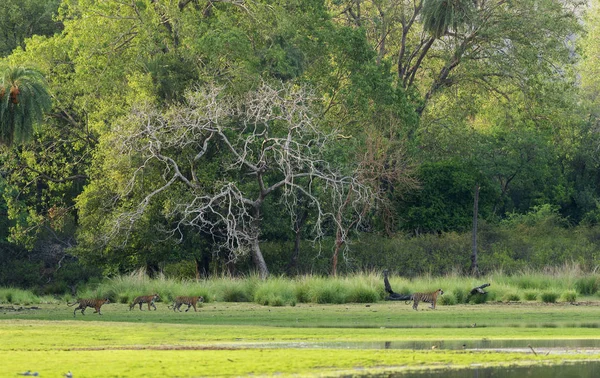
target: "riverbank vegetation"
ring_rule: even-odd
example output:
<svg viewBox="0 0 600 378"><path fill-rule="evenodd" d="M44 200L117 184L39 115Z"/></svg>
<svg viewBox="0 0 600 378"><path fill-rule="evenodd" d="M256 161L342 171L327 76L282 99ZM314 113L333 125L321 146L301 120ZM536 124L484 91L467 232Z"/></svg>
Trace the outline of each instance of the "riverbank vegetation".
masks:
<svg viewBox="0 0 600 378"><path fill-rule="evenodd" d="M191 280L163 277L149 279L143 270L129 275L120 276L80 287L76 293L60 293L53 296L40 296L31 291L6 288L0 290L0 303L25 305L43 303L56 303L60 301L73 301L77 298L107 298L116 303L131 303L136 296L158 293L164 302L170 302L177 296L203 296L206 303L243 302L269 306L294 306L301 303L323 304L374 303L383 301L389 295L384 291L383 274L374 272L351 275L337 278L309 275L292 278L274 277L264 280L256 275L243 278L222 277L199 280ZM411 278L396 276L390 277L390 283L396 292L406 294L417 292L429 292L442 288L445 294L437 300L442 305L473 304L491 302L571 303L593 301L600 301L600 274L582 272L576 265L538 271L528 270L509 274L499 271L478 278L468 277L458 274L442 276L427 275ZM490 283L486 294L469 295L471 290L483 283Z"/></svg>

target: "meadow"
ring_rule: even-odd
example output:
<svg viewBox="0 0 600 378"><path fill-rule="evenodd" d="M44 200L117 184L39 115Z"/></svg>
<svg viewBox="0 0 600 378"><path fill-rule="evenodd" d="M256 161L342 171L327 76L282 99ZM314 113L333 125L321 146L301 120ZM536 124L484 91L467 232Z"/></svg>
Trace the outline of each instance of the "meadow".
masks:
<svg viewBox="0 0 600 378"><path fill-rule="evenodd" d="M107 294L113 302L103 306L101 316L89 309L82 315L66 305L71 296L39 297L27 291L7 288L0 290L0 352L3 357L0 376L11 376L29 370L38 372L42 376L60 376L70 370L74 377L184 377L209 376L323 376L399 374L412 370L515 365L562 364L566 362L600 359L599 348L574 348L535 350L526 348L541 340L589 340L600 344L600 297L588 292L593 276L564 277L536 276L524 277L488 276L491 300L460 302L456 294L484 281L455 277L424 277L414 280L391 277L392 287L398 291L443 287L452 300L440 301L435 311L422 304L417 312L408 303L384 301L382 276L372 274L337 279L306 277L295 280L276 278L264 282L251 278L235 280L223 278L209 281L174 281L166 279L150 280L141 276L127 276L105 281L94 287L83 288L82 294ZM174 312L167 308L172 296L183 292L207 297L198 312ZM158 291L162 298L155 311L128 309L133 295ZM501 350L472 347L476 342L510 340L517 348ZM524 294L529 291L557 293L555 301L546 302L540 295L528 300ZM383 345L411 342L426 346L387 350ZM564 292L574 292L578 298L565 300ZM504 299L507 292L519 296L519 300ZM461 350L448 346L453 342L465 345ZM374 300L364 293L375 292Z"/></svg>

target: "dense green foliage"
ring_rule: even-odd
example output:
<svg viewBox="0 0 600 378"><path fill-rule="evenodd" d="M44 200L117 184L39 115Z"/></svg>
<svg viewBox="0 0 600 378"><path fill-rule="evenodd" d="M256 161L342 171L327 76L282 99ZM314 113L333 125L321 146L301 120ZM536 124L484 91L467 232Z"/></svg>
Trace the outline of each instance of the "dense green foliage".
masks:
<svg viewBox="0 0 600 378"><path fill-rule="evenodd" d="M144 269L148 274L184 278L258 271L260 275L335 274L387 268L406 276L469 271L475 188L479 188L479 265L483 274L498 269L513 271L576 262L585 272L598 269L600 201L598 38L600 8L597 0L535 0L487 2L426 0L417 2L308 0L233 2L144 0L131 2L87 0L4 2L0 6L0 65L4 79L0 120L0 283L22 287L37 286L41 292L75 291L79 282ZM11 100L9 80L23 82L19 106ZM262 303L295 301L287 287L287 297L273 300L265 290Z"/></svg>

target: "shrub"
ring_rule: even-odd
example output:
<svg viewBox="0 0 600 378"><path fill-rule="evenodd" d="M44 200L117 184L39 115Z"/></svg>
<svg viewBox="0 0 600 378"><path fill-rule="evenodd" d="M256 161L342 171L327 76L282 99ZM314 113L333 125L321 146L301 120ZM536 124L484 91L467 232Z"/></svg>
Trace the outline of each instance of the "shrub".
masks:
<svg viewBox="0 0 600 378"><path fill-rule="evenodd" d="M452 293L455 299L456 303L466 303L467 298L468 294L469 291L461 288L457 288L453 290Z"/></svg>
<svg viewBox="0 0 600 378"><path fill-rule="evenodd" d="M526 291L525 290L524 295L525 300L532 301L534 301L538 299L538 294L540 294L536 291Z"/></svg>
<svg viewBox="0 0 600 378"><path fill-rule="evenodd" d="M569 302L571 303L576 302L577 298L577 293L573 290L568 290L570 291L563 292L561 296L561 301L565 302Z"/></svg>
<svg viewBox="0 0 600 378"><path fill-rule="evenodd" d="M223 285L221 294L222 296L222 300L226 302L248 302L252 301L252 294L248 286L244 285L243 281L239 280L232 280L231 284Z"/></svg>
<svg viewBox="0 0 600 378"><path fill-rule="evenodd" d="M521 300L521 298L518 293L514 292L509 292L511 293L506 293L504 296L504 301L508 301L517 302Z"/></svg>
<svg viewBox="0 0 600 378"><path fill-rule="evenodd" d="M542 292L541 297L542 302L547 303L556 303L557 300L559 296L556 292Z"/></svg>
<svg viewBox="0 0 600 378"><path fill-rule="evenodd" d="M446 293L445 291L444 295L438 297L438 304L447 305L455 305L458 303L455 294L451 292Z"/></svg>
<svg viewBox="0 0 600 378"><path fill-rule="evenodd" d="M347 291L346 302L357 303L372 303L376 302L382 298L381 294L373 280L375 278L365 275L359 275L352 278L345 278L344 281ZM378 281L379 284L382 281Z"/></svg>
<svg viewBox="0 0 600 378"><path fill-rule="evenodd" d="M342 304L347 302L347 292L346 288L339 280L321 279L309 288L309 298L311 303L328 304Z"/></svg>
<svg viewBox="0 0 600 378"><path fill-rule="evenodd" d="M481 304L486 302L495 300L497 296L496 292L494 290L490 290L485 294L477 294L469 297L468 299L468 303L475 304Z"/></svg>
<svg viewBox="0 0 600 378"><path fill-rule="evenodd" d="M281 278L272 278L258 284L254 296L254 302L264 305L277 306L292 305L293 307L296 303L295 285L292 281Z"/></svg>
<svg viewBox="0 0 600 378"><path fill-rule="evenodd" d="M600 277L596 275L591 275L589 276L585 276L580 278L576 280L574 285L577 292L582 295L591 295L595 294L599 291L600 283Z"/></svg>

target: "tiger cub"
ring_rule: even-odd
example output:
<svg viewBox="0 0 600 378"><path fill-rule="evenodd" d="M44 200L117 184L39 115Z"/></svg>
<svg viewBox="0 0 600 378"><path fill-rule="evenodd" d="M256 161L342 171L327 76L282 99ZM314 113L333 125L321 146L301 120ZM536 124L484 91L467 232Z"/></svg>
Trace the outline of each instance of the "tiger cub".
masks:
<svg viewBox="0 0 600 378"><path fill-rule="evenodd" d="M160 295L156 294L145 296L139 296L135 298L133 302L130 306L130 312L134 306L139 303L139 307L142 312L142 307L143 303L147 303L149 312L151 310L150 306L154 307L154 310L158 310L157 309L155 305L155 301L160 299Z"/></svg>
<svg viewBox="0 0 600 378"><path fill-rule="evenodd" d="M100 309L102 305L106 303L110 303L109 298L103 299L79 299L74 303L71 304L67 303L69 307L79 303L79 307L75 308L73 313L75 318L76 311L81 310L82 315L85 315L84 312L87 307L95 308L94 313L99 313L97 314L102 315Z"/></svg>
<svg viewBox="0 0 600 378"><path fill-rule="evenodd" d="M413 301L413 309L418 310L418 306L419 302L431 303L431 304L430 308L435 309L436 304L438 295L443 295L443 293L442 289L439 289L435 291L430 293L416 293L412 294L411 298Z"/></svg>
<svg viewBox="0 0 600 378"><path fill-rule="evenodd" d="M178 311L181 312L180 307L184 304L188 305L188 307L185 311L189 311L190 307L193 307L195 312L197 312L197 310L196 306L197 302L203 302L204 298L201 296L179 296L175 298L175 302L172 306L168 306L170 310L172 307L174 311Z"/></svg>

